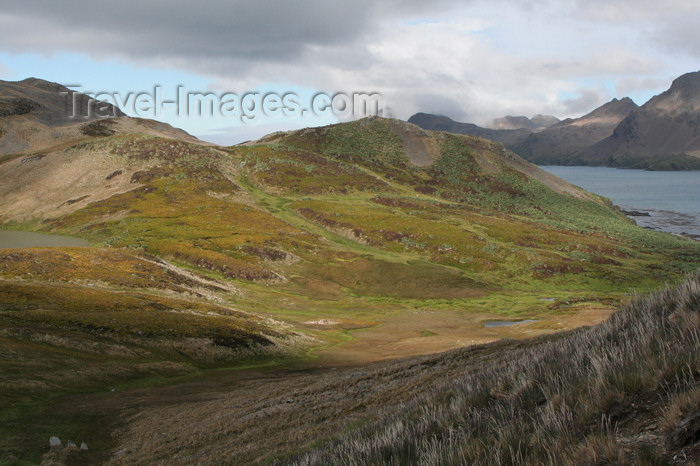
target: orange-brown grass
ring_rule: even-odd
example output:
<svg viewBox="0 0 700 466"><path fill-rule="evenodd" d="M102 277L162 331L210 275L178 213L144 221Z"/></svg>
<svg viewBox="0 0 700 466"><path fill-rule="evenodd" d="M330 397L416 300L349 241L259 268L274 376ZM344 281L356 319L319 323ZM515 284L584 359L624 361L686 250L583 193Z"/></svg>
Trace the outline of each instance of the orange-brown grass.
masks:
<svg viewBox="0 0 700 466"><path fill-rule="evenodd" d="M215 291L225 291L213 283L206 283L166 268L161 260L154 257L139 257L132 251L125 249L82 248L31 248L27 249L0 249L0 277L7 279L15 279L52 282L52 281L100 284L126 289L149 289L170 290L182 293L189 293L198 288Z"/></svg>
<svg viewBox="0 0 700 466"><path fill-rule="evenodd" d="M522 283L535 279L542 280L558 276L589 275L612 279L615 274L621 279L620 270L626 275L638 277L644 273L634 265L623 266L621 260L629 255L621 250L622 242L543 226L517 217L451 211L442 205L418 204L395 198L381 198L379 205L365 204L359 201L353 202L312 200L297 201L289 205L306 218L333 231L343 231L360 242L392 251L419 255L430 261L458 268L473 274L489 272L489 279L501 284L515 280Z"/></svg>
<svg viewBox="0 0 700 466"><path fill-rule="evenodd" d="M102 371L109 373L113 362L122 364L154 362L165 364L208 366L230 364L257 354L285 354L295 346L296 335L265 319L227 307L199 301L187 300L132 291L116 291L95 286L19 281L0 281L0 331L3 339L2 352L10 352L2 361L3 372L16 363L15 376L4 380L6 390L25 389L46 392L47 388L64 389L93 384L89 374ZM70 374L60 371L75 369L81 362L89 365L91 369ZM21 365L28 361L37 367L36 371L24 370ZM144 371L137 371L133 376L144 377ZM178 368L179 373L188 370L186 365ZM61 373L57 380L52 376Z"/></svg>
<svg viewBox="0 0 700 466"><path fill-rule="evenodd" d="M200 170L192 177L175 171L166 177L156 176L153 180L145 176L139 181L147 183L145 186L91 205L84 209L51 223L54 228L74 232L111 246L128 246L142 249L149 253L182 261L205 270L214 271L228 278L238 278L246 280L273 279L278 277L263 264L266 257L254 252L263 248L278 250L283 254L285 249L293 251L303 242L313 241L310 235L283 222L266 212L236 201L235 195L238 188L224 177ZM209 194L210 190L222 195L215 197Z"/></svg>
<svg viewBox="0 0 700 466"><path fill-rule="evenodd" d="M236 346L237 331L241 333L239 345L244 346L248 340L255 343L264 333L276 338L283 335L266 326L260 318L221 306L199 302L146 294L117 292L88 286L57 285L52 287L42 284L19 282L0 282L0 294L2 298L2 317L18 323L54 324L59 327L116 335L137 335L146 337L203 338L231 337L231 345ZM261 339L258 343L266 343Z"/></svg>

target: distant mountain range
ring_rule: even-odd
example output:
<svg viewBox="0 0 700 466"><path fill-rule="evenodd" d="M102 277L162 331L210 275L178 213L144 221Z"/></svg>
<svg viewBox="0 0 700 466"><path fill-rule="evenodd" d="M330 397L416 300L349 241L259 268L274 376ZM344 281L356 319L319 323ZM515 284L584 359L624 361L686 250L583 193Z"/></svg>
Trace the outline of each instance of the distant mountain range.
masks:
<svg viewBox="0 0 700 466"><path fill-rule="evenodd" d="M493 129L504 130L527 129L534 131L542 130L560 122L560 121L556 116L538 114L531 119L525 116L508 116L496 119L492 122L491 126Z"/></svg>
<svg viewBox="0 0 700 466"><path fill-rule="evenodd" d="M540 164L567 165L588 165L666 170L685 169L700 169L700 71L686 74L674 80L669 90L653 98L639 108L630 98L615 99L579 118L555 122L553 118L539 115L531 120L524 117L506 117L494 120L494 129L484 128L468 123L460 123L443 116L418 113L407 120L426 129L453 132L478 136L502 143L526 160Z"/></svg>
<svg viewBox="0 0 700 466"><path fill-rule="evenodd" d="M470 135L483 138L502 143L510 147L520 142L533 132L529 129L524 128L510 129L493 129L481 127L471 123L457 122L446 116L423 113L417 113L409 118L408 122L427 130L442 131L453 133Z"/></svg>
<svg viewBox="0 0 700 466"><path fill-rule="evenodd" d="M700 170L700 71L686 74L674 80L669 90L651 99L640 108L629 113L615 128L612 134L579 152L583 162L590 164L609 164L625 166L658 167L690 166Z"/></svg>

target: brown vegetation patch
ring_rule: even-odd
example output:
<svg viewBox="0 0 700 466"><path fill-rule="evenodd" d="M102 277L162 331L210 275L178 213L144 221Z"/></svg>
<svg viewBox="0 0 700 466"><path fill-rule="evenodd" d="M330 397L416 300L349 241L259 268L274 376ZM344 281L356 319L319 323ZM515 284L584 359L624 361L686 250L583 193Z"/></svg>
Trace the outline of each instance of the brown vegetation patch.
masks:
<svg viewBox="0 0 700 466"><path fill-rule="evenodd" d="M36 103L29 99L20 97L3 97L0 98L0 117L15 115L22 115L30 113L36 107Z"/></svg>
<svg viewBox="0 0 700 466"><path fill-rule="evenodd" d="M388 241L397 242L401 243L403 240L407 239L414 238L414 236L406 233L402 233L388 230L383 230L378 230L382 237Z"/></svg>
<svg viewBox="0 0 700 466"><path fill-rule="evenodd" d="M20 165L24 165L24 164L33 162L38 161L46 157L46 154L35 154L37 155L32 155L24 158L21 160Z"/></svg>
<svg viewBox="0 0 700 466"><path fill-rule="evenodd" d="M419 193L428 195L432 195L436 193L437 191L438 190L434 187L425 185L416 185L418 186L414 186L414 190Z"/></svg>
<svg viewBox="0 0 700 466"><path fill-rule="evenodd" d="M322 213L309 208L301 208L296 210L298 213L311 220L324 226L335 228L354 228L353 224L342 222L328 218L328 216Z"/></svg>
<svg viewBox="0 0 700 466"><path fill-rule="evenodd" d="M120 169L115 171L107 175L105 179L108 181L115 177L120 175L124 173L124 170Z"/></svg>
<svg viewBox="0 0 700 466"><path fill-rule="evenodd" d="M142 184L151 182L160 178L167 177L173 173L173 168L160 166L134 172L130 179L130 183L138 183Z"/></svg>
<svg viewBox="0 0 700 466"><path fill-rule="evenodd" d="M154 258L148 259L137 256L126 250L90 248L33 248L29 249L0 250L0 278L13 279L90 283L95 284L107 284L115 287L133 289L155 289L170 290L182 293L196 293L200 288L212 291L224 291L224 289L213 284L208 284L169 269Z"/></svg>
<svg viewBox="0 0 700 466"><path fill-rule="evenodd" d="M61 206L66 205L71 205L77 203L86 199L90 197L90 195L85 195L78 198L72 199L70 199L61 204Z"/></svg>
<svg viewBox="0 0 700 466"><path fill-rule="evenodd" d="M99 119L97 120L83 124L80 128L80 132L86 136L97 137L104 137L111 136L117 132L111 127L116 123L113 119Z"/></svg>
<svg viewBox="0 0 700 466"><path fill-rule="evenodd" d="M393 197L383 196L377 196L373 198L372 197L371 201L379 204L391 207L395 207L413 209L420 209L425 207L415 202L407 201L406 199Z"/></svg>
<svg viewBox="0 0 700 466"><path fill-rule="evenodd" d="M563 274L577 274L581 273L585 270L583 266L577 263L565 262L552 262L550 263L534 265L533 269L532 276L539 279L544 279Z"/></svg>
<svg viewBox="0 0 700 466"><path fill-rule="evenodd" d="M288 259L289 255L283 251L267 246L260 247L251 245L246 245L243 249L245 252L256 256L264 260L271 261L282 261Z"/></svg>
<svg viewBox="0 0 700 466"><path fill-rule="evenodd" d="M372 245L377 245L377 243L370 238L364 230L349 223L339 221L329 218L327 215L309 208L298 208L297 212L308 219L313 221L342 236L346 236L363 244Z"/></svg>
<svg viewBox="0 0 700 466"><path fill-rule="evenodd" d="M173 254L176 259L184 261L204 269L220 273L227 278L252 281L261 280L279 280L281 277L276 273L251 263L236 259L214 251L200 249L195 247L190 248L181 248Z"/></svg>
<svg viewBox="0 0 700 466"><path fill-rule="evenodd" d="M123 156L136 160L150 160L155 159L172 162L180 162L188 164L198 164L201 166L211 166L214 159L218 158L217 153L211 149L197 144L171 139L148 137L133 138L121 138L111 149L112 153Z"/></svg>

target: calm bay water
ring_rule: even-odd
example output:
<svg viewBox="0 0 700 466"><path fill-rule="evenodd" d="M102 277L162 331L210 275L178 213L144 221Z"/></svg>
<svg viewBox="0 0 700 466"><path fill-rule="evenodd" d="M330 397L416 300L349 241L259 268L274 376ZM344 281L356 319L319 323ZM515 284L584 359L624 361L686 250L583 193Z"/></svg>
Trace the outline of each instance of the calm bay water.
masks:
<svg viewBox="0 0 700 466"><path fill-rule="evenodd" d="M700 239L700 171L664 172L598 167L541 166L541 168L586 190L611 199L613 203L625 210L648 213L649 216L633 216L634 220L643 227L679 234L683 233Z"/></svg>
<svg viewBox="0 0 700 466"><path fill-rule="evenodd" d="M0 230L0 249L9 248L49 247L68 247L89 246L88 242L80 238L67 236L50 235L32 232L4 230Z"/></svg>

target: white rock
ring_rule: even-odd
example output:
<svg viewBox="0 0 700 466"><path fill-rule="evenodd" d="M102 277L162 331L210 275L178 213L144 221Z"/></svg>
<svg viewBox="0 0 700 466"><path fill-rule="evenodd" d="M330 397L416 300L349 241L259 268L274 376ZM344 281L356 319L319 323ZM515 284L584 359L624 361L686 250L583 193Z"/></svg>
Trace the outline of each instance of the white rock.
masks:
<svg viewBox="0 0 700 466"><path fill-rule="evenodd" d="M60 438L53 436L49 439L50 448L51 447L61 447L62 445Z"/></svg>
<svg viewBox="0 0 700 466"><path fill-rule="evenodd" d="M80 446L80 450L88 450L88 445L84 442L82 442Z"/></svg>

